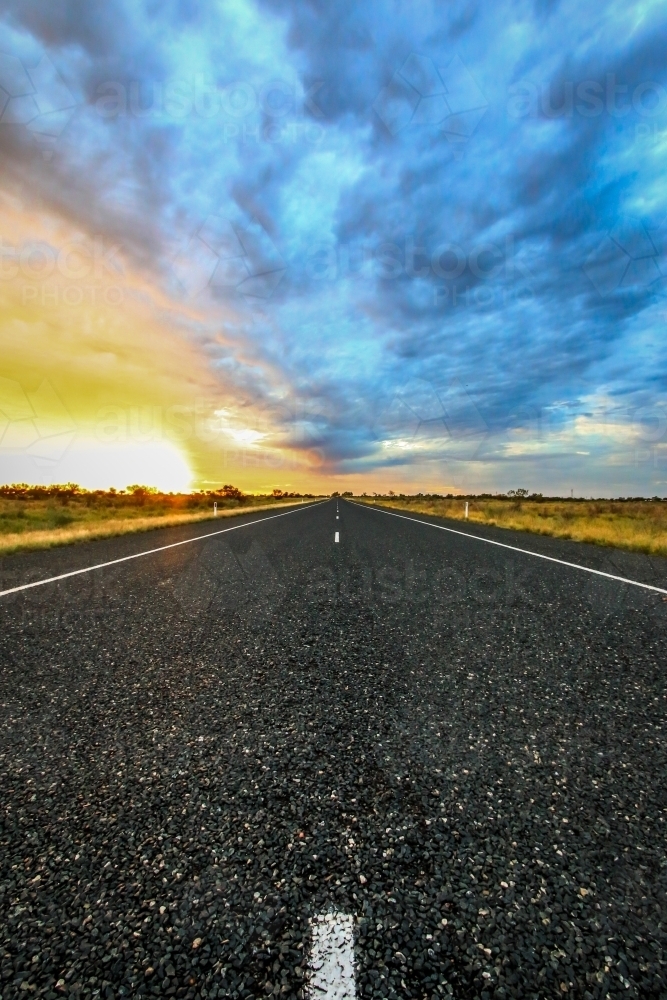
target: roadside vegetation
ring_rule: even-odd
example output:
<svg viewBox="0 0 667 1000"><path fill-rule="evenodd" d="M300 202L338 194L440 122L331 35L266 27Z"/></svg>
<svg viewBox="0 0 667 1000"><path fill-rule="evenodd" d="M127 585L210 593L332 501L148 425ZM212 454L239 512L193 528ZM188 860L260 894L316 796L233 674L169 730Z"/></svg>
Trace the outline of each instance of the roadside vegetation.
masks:
<svg viewBox="0 0 667 1000"><path fill-rule="evenodd" d="M356 497L363 502L464 521L466 500L468 502L470 522L487 525L658 555L667 555L667 501L660 498L629 498L588 500L577 498L568 499L544 497L540 494L530 494L523 488L505 494L469 496L416 495L412 496L393 494Z"/></svg>
<svg viewBox="0 0 667 1000"><path fill-rule="evenodd" d="M277 488L269 495L247 495L231 484L214 491L203 491L185 494L161 493L154 488L136 484L124 490L87 491L74 483L44 487L21 484L0 486L0 555L28 549L45 548L103 537L178 525L212 518L216 502L218 516L232 516L272 505L288 503L301 499L313 499L313 494L286 493Z"/></svg>

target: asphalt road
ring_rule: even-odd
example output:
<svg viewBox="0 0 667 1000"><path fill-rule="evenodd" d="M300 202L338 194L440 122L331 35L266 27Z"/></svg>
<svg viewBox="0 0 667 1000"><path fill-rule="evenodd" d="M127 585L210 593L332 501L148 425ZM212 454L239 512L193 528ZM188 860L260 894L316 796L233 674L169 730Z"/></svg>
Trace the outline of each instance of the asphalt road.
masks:
<svg viewBox="0 0 667 1000"><path fill-rule="evenodd" d="M311 950L336 913L340 938L353 933L356 993L366 998L667 997L666 713L667 605L661 595L348 503L331 501L281 517L256 516L252 526L0 598L0 975L2 1000L17 997L305 997ZM5 559L0 567L0 590L200 534L199 525ZM474 533L667 588L667 562L471 526Z"/></svg>

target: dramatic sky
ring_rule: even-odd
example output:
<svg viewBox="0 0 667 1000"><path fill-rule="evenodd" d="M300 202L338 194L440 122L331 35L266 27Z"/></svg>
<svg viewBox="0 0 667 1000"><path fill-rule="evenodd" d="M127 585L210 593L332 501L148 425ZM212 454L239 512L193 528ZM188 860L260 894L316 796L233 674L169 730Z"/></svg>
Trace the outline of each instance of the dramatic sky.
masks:
<svg viewBox="0 0 667 1000"><path fill-rule="evenodd" d="M247 489L500 491L515 487L570 495L667 495L667 14L664 3L626 0L415 0L225 0L2 0L0 12L0 481L76 481L91 487L144 482L167 488L211 488L230 481Z"/></svg>

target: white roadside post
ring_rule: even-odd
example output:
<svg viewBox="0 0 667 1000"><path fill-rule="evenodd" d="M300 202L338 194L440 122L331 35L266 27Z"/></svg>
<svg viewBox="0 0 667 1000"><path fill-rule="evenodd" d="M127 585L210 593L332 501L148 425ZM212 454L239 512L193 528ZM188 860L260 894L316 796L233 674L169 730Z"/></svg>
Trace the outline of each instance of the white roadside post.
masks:
<svg viewBox="0 0 667 1000"><path fill-rule="evenodd" d="M468 519L469 505L467 501L465 503L465 517L466 521Z"/></svg>
<svg viewBox="0 0 667 1000"><path fill-rule="evenodd" d="M217 516L217 501L215 501L213 507L214 508L213 510L214 516Z"/></svg>

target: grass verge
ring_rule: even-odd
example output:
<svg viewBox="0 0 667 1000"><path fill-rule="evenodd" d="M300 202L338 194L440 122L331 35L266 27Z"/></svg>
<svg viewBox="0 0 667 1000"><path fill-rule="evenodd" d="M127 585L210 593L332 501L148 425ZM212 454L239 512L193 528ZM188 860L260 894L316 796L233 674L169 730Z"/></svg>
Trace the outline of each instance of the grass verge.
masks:
<svg viewBox="0 0 667 1000"><path fill-rule="evenodd" d="M667 556L667 502L655 501L587 501L579 500L551 501L479 500L471 499L469 503L469 522L498 527L655 555ZM465 499L454 499L384 498L354 498L368 504L464 521Z"/></svg>
<svg viewBox="0 0 667 1000"><path fill-rule="evenodd" d="M29 529L18 532L0 532L0 556L26 551L43 549L126 534L213 520L212 510L193 513L175 514L163 514L157 513L147 516L90 518L58 527ZM292 501L285 503L276 503L237 507L219 510L216 520L276 508L299 505Z"/></svg>

